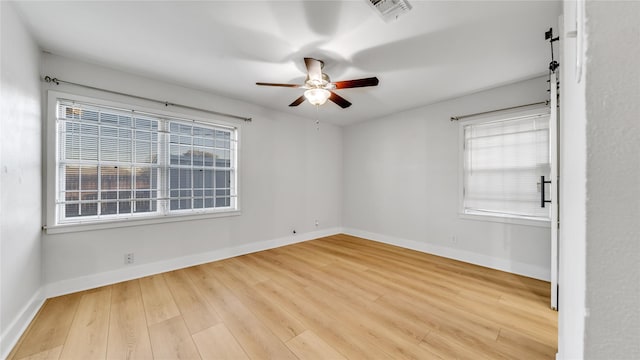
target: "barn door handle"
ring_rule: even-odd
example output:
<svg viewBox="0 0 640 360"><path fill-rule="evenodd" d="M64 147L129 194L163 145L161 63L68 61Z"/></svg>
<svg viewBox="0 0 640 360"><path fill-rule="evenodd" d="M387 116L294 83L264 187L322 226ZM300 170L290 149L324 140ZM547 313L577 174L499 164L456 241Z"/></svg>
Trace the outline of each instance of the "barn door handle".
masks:
<svg viewBox="0 0 640 360"><path fill-rule="evenodd" d="M552 182L549 180L545 180L545 176L541 176L540 184L541 186L541 203L540 203L542 208L545 208L545 203L551 203L551 200L546 200L545 197L545 184L549 184Z"/></svg>

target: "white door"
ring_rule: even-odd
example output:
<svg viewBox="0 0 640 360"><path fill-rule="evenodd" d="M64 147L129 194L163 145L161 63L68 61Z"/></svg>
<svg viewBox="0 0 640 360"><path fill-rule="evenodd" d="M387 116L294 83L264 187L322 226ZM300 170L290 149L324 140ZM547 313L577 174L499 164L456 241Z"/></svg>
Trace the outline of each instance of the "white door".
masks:
<svg viewBox="0 0 640 360"><path fill-rule="evenodd" d="M550 81L550 111L549 134L549 152L551 168L550 171L551 182L549 185L550 200L551 236L551 309L558 310L558 293L559 289L558 278L559 261L558 252L559 247L558 240L558 228L559 224L558 219L559 210L558 197L558 170L559 166L558 147L559 136L558 135L558 90L557 73L552 73Z"/></svg>

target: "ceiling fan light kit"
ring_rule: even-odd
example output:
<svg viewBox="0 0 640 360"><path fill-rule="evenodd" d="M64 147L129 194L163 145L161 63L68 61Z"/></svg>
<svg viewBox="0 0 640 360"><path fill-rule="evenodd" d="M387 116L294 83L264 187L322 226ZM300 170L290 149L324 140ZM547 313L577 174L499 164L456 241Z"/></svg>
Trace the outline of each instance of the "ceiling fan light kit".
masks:
<svg viewBox="0 0 640 360"><path fill-rule="evenodd" d="M346 108L352 105L349 101L337 94L333 90L361 87L378 86L379 80L375 77L366 78L351 80L332 82L327 74L321 72L324 65L323 61L311 58L304 58L305 63L307 70L307 75L305 83L301 85L295 84L270 83L258 82L255 85L297 88L301 88L306 90L303 95L292 102L289 106L292 107L297 106L306 100L313 105L317 106L325 104L328 99L342 108Z"/></svg>
<svg viewBox="0 0 640 360"><path fill-rule="evenodd" d="M311 104L317 106L325 104L329 98L331 94L328 90L321 88L310 89L305 91L304 96Z"/></svg>

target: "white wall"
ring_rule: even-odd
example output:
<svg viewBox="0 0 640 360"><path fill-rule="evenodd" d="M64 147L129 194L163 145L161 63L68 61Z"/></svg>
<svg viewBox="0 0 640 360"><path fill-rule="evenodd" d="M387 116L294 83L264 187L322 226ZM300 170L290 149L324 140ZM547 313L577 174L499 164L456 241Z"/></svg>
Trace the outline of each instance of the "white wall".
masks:
<svg viewBox="0 0 640 360"><path fill-rule="evenodd" d="M640 2L610 2L588 1L586 7L588 41L586 79L587 204L586 209L586 303L588 314L585 324L585 359L640 359L640 60Z"/></svg>
<svg viewBox="0 0 640 360"><path fill-rule="evenodd" d="M1 90L0 147L0 358L4 358L42 302L39 291L41 285L41 217L42 205L40 188L41 184L41 141L40 118L41 110L39 72L40 51L21 22L11 3L3 1L0 5L1 19L1 70L0 74Z"/></svg>
<svg viewBox="0 0 640 360"><path fill-rule="evenodd" d="M219 96L53 55L44 55L42 74L77 83L223 112L252 117L254 121L247 123L233 119L241 128L240 189L242 215L238 216L101 230L45 235L43 239L43 258L44 280L48 285L48 294L62 293L146 274L213 260L271 246L275 246L324 234L337 232L341 224L342 172L342 142L341 129L333 125L322 123L318 132L313 120L295 117ZM100 94L77 87L48 85L46 88L138 104L163 109L165 106L126 99L114 95ZM124 266L123 261L124 253L135 252L136 266ZM175 112L191 113L175 108L169 108ZM298 235L292 236L292 229L297 229ZM319 226L314 226L317 218Z"/></svg>
<svg viewBox="0 0 640 360"><path fill-rule="evenodd" d="M542 101L548 99L546 78L542 77L470 95L350 126L344 129L344 182L343 225L349 233L412 248L548 280L550 276L550 231L548 227L537 227L461 219L458 214L459 197L458 192L459 152L461 148L459 141L459 124L448 120L453 116Z"/></svg>

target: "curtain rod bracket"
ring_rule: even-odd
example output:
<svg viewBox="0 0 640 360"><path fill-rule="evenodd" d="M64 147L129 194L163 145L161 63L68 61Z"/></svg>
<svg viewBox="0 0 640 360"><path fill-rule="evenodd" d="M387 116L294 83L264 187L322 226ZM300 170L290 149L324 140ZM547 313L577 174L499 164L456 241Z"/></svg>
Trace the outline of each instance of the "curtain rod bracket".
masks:
<svg viewBox="0 0 640 360"><path fill-rule="evenodd" d="M50 83L52 82L56 84L57 85L59 85L59 82L57 78L52 78L49 76L45 76L44 78L45 82Z"/></svg>

